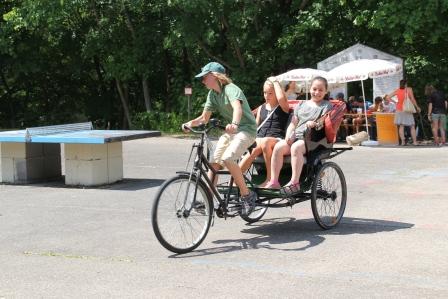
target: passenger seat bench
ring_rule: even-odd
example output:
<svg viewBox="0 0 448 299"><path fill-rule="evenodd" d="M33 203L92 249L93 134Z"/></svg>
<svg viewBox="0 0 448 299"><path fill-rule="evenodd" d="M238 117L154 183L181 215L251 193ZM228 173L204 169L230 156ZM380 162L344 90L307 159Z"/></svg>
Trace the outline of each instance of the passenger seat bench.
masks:
<svg viewBox="0 0 448 299"><path fill-rule="evenodd" d="M327 142L325 137L318 142L314 142L306 139L305 137L305 141L308 147L312 148L304 158L304 168L309 163L313 163L313 161L317 161L329 157L332 152L333 144ZM255 159L253 163L253 167L250 169L253 180L257 183L262 183L265 179L266 171L266 167L263 155L261 155ZM284 156L283 165L280 175L279 180L281 184L285 184L289 181L291 174L291 157L290 155ZM302 171L302 175L305 175L306 171Z"/></svg>

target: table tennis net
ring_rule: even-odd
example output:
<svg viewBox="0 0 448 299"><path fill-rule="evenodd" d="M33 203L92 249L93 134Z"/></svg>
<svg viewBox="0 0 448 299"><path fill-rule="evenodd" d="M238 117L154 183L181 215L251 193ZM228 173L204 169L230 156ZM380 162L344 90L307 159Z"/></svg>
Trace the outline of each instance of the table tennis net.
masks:
<svg viewBox="0 0 448 299"><path fill-rule="evenodd" d="M48 135L64 133L78 131L88 130L92 130L93 128L92 122L84 122L82 123L78 123L59 125L47 126L27 128L26 131L26 138L29 139L33 136L44 135Z"/></svg>

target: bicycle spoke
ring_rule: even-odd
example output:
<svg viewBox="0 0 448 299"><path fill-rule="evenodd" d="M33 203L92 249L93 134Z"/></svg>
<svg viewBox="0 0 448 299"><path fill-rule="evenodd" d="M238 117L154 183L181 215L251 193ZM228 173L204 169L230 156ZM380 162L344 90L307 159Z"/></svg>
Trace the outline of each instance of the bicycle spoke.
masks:
<svg viewBox="0 0 448 299"><path fill-rule="evenodd" d="M317 177L318 182L315 182L313 189L315 194L312 203L313 213L318 224L325 228L331 227L337 224L342 216L345 208L346 192L345 180L343 176L342 172L338 166L332 162L327 162L322 167Z"/></svg>
<svg viewBox="0 0 448 299"><path fill-rule="evenodd" d="M181 253L189 251L199 245L205 237L211 222L211 203L205 188L201 185L198 185L194 177L190 180L190 175L180 175L167 182L159 192L154 204L153 219L153 227L157 237L162 244L168 249L172 251Z"/></svg>

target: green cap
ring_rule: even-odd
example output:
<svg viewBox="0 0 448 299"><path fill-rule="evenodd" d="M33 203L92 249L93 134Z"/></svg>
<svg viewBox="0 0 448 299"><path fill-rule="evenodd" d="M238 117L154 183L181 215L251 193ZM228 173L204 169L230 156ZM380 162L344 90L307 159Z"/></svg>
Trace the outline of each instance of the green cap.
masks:
<svg viewBox="0 0 448 299"><path fill-rule="evenodd" d="M202 68L200 73L195 76L196 78L200 78L207 74L211 72L215 72L223 74L225 74L225 68L220 64L216 62L211 62L202 67Z"/></svg>

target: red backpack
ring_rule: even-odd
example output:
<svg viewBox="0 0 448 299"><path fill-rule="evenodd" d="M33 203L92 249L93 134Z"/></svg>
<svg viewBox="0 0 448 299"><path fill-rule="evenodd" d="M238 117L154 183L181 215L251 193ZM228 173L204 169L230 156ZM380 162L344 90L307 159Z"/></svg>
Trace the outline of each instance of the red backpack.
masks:
<svg viewBox="0 0 448 299"><path fill-rule="evenodd" d="M340 125L344 116L346 110L346 106L345 102L337 100L329 100L332 105L332 109L326 114L324 126L325 126L325 133L328 143L334 143L336 140L336 136Z"/></svg>

